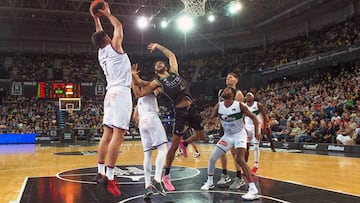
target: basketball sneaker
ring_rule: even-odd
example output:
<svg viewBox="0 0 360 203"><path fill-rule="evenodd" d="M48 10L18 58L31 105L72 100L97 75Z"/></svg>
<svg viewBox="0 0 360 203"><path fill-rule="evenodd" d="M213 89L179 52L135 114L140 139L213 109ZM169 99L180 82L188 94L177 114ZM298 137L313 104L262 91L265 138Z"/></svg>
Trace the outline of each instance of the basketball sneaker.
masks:
<svg viewBox="0 0 360 203"><path fill-rule="evenodd" d="M254 188L249 188L248 192L246 194L242 195L242 198L246 200L254 200L259 198L258 193L258 191L256 187Z"/></svg>
<svg viewBox="0 0 360 203"><path fill-rule="evenodd" d="M97 182L102 185L103 185L103 186L108 192L114 196L118 197L121 196L121 192L116 184L116 179L112 180L108 180L108 179L106 176L104 177Z"/></svg>
<svg viewBox="0 0 360 203"><path fill-rule="evenodd" d="M241 189L239 188L245 185L245 181L241 178L241 180L239 177L235 177L235 179L233 183L229 186L229 189L234 190Z"/></svg>
<svg viewBox="0 0 360 203"><path fill-rule="evenodd" d="M231 182L231 177L230 179L229 175L221 174L221 178L220 179L217 183L217 185L225 185L227 183Z"/></svg>
<svg viewBox="0 0 360 203"><path fill-rule="evenodd" d="M168 191L174 191L175 189L172 183L171 184L171 179L170 175L164 175L162 178L162 180L164 184L165 189Z"/></svg>
<svg viewBox="0 0 360 203"><path fill-rule="evenodd" d="M152 179L151 183L152 187L153 187L158 191L160 195L165 196L166 196L166 193L161 183L162 182L158 182L154 179Z"/></svg>
<svg viewBox="0 0 360 203"><path fill-rule="evenodd" d="M143 196L143 199L148 199L152 196L154 192L153 191L152 186L147 186L149 187L145 188L145 192Z"/></svg>
<svg viewBox="0 0 360 203"><path fill-rule="evenodd" d="M100 180L105 176L99 173L95 174L97 175L91 180L98 183L99 181Z"/></svg>
<svg viewBox="0 0 360 203"><path fill-rule="evenodd" d="M253 167L251 171L252 175L255 175L257 172L258 167L257 169L257 167Z"/></svg>
<svg viewBox="0 0 360 203"><path fill-rule="evenodd" d="M182 155L186 158L187 158L187 150L184 144L184 140L181 140L179 146L181 150Z"/></svg>
<svg viewBox="0 0 360 203"><path fill-rule="evenodd" d="M201 155L199 154L201 153L197 152L193 154L193 158L197 158Z"/></svg>
<svg viewBox="0 0 360 203"><path fill-rule="evenodd" d="M209 190L213 190L215 187L215 185L213 184L211 185L207 182L209 181L205 182L204 185L199 189L201 190L205 190L205 191Z"/></svg>

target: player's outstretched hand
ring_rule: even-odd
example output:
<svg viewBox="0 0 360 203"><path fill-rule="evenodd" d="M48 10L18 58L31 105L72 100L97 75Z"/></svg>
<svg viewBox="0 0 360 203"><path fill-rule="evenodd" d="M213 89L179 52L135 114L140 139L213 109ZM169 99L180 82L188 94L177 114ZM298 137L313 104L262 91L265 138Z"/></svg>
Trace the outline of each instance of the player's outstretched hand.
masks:
<svg viewBox="0 0 360 203"><path fill-rule="evenodd" d="M104 9L99 9L99 12L103 14L101 15L107 16L111 15L111 13L109 5L107 2L104 2Z"/></svg>
<svg viewBox="0 0 360 203"><path fill-rule="evenodd" d="M147 47L150 52L152 52L156 49L158 44L156 43L150 43L150 45L149 43Z"/></svg>
<svg viewBox="0 0 360 203"><path fill-rule="evenodd" d="M137 64L132 64L131 66L131 70L132 74L138 74L139 73L138 68L138 64L136 63Z"/></svg>

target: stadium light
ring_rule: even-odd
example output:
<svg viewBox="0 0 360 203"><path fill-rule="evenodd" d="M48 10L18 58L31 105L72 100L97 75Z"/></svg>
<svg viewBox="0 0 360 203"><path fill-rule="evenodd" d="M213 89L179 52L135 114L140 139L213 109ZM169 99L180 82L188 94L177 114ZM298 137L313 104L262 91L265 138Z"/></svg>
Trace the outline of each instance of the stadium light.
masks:
<svg viewBox="0 0 360 203"><path fill-rule="evenodd" d="M187 15L184 15L180 16L177 20L177 25L180 30L184 32L186 32L190 31L193 27L194 26L193 19L192 20L191 16Z"/></svg>
<svg viewBox="0 0 360 203"><path fill-rule="evenodd" d="M230 15L234 15L238 13L242 8L242 6L241 2L237 0L238 1L233 1L229 3L228 7L228 11Z"/></svg>
<svg viewBox="0 0 360 203"><path fill-rule="evenodd" d="M213 14L209 14L208 19L209 22L214 22L215 20L215 16Z"/></svg>
<svg viewBox="0 0 360 203"><path fill-rule="evenodd" d="M168 26L168 22L166 20L162 20L160 24L161 28L166 28Z"/></svg>
<svg viewBox="0 0 360 203"><path fill-rule="evenodd" d="M145 29L148 25L149 23L147 18L143 16L140 16L137 20L137 26L141 29Z"/></svg>

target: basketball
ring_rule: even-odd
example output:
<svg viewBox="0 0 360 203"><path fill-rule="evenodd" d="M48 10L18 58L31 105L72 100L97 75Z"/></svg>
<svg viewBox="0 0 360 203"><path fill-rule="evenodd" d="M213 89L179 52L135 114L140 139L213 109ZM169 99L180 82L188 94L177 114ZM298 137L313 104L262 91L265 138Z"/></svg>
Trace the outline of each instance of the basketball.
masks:
<svg viewBox="0 0 360 203"><path fill-rule="evenodd" d="M104 2L106 1L102 0L93 0L90 5L90 10L93 10L91 11L95 14L94 15L98 17L102 15L101 11L100 13L99 10L100 9L104 9Z"/></svg>

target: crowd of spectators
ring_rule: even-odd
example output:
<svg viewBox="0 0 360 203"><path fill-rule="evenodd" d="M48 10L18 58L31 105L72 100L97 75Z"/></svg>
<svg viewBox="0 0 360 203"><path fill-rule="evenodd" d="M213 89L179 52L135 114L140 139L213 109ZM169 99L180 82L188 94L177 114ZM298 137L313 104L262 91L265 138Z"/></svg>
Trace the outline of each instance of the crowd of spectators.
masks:
<svg viewBox="0 0 360 203"><path fill-rule="evenodd" d="M61 60L61 62L60 67L56 68L55 70L58 74L54 74L54 78L60 75L64 76L61 78L56 78L58 79L71 82L73 81L82 82L100 81L104 81L104 78L103 73L99 65L96 57L88 56L81 56L83 57L75 56L69 56Z"/></svg>
<svg viewBox="0 0 360 203"><path fill-rule="evenodd" d="M304 79L295 81L285 81L271 85L265 90L259 93L258 95L268 112L272 120L274 135L280 141L298 141L321 142L340 142L344 144L340 135L347 136L356 140L356 135L353 136L355 129L359 127L360 121L360 65L355 65L351 67L330 69L328 72L321 72L313 73ZM294 131L298 133L292 133L293 128L300 128ZM346 130L342 129L345 125Z"/></svg>
<svg viewBox="0 0 360 203"><path fill-rule="evenodd" d="M58 128L58 112L59 110L58 101L51 101L34 98L29 99L22 96L7 96L3 101L0 113L0 132L15 133L33 133L39 130L45 131ZM83 129L87 128L100 129L102 126L102 117L103 113L102 100L100 101L93 99L87 98L82 100L82 106L80 111L64 112L65 118L64 122L74 129L82 128Z"/></svg>
<svg viewBox="0 0 360 203"><path fill-rule="evenodd" d="M57 122L56 109L54 103L50 101L41 101L36 98L27 98L20 96L8 96L3 100L3 104L0 113L0 131L3 131L13 133L29 133L34 132L41 129L53 129L57 127Z"/></svg>
<svg viewBox="0 0 360 203"><path fill-rule="evenodd" d="M102 128L103 105L103 104L102 100L97 100L89 98L83 98L81 103L81 107L80 111L74 111L70 113L67 117L67 121L66 121L70 126L71 128L76 129L82 129L89 128L98 129Z"/></svg>
<svg viewBox="0 0 360 203"><path fill-rule="evenodd" d="M271 128L273 132L273 139L282 142L304 142L327 143L355 144L360 137L357 136L360 126L360 68L359 64L353 64L355 65L343 68L337 67L331 67L325 71L312 72L300 79L294 80L285 80L269 84L266 88L256 91L252 90L256 97L264 106L270 119ZM57 128L57 112L58 110L57 101L48 101L35 98L28 99L21 96L7 96L3 102L0 117L0 128L16 133L29 132L33 132L40 129L45 130ZM74 111L68 115L67 121L73 129L84 128L101 129L103 110L102 99L82 98L82 106L80 111ZM210 136L215 136L219 134L220 130L220 123L209 120L213 106L209 105L204 107L201 113L206 134ZM171 106L160 105L160 116L168 122L172 122ZM164 98L158 102L165 104Z"/></svg>
<svg viewBox="0 0 360 203"><path fill-rule="evenodd" d="M314 56L352 46L356 46L360 45L360 15L355 15L338 24L331 24L326 26L321 29L313 31L307 35L302 34L295 38L270 44L265 48L261 47L245 50L241 50L235 49L231 50L227 50L227 55L224 57L206 57L214 64L221 64L223 75L216 75L219 77L223 76L228 72L232 71L240 75L245 75L249 73L267 70L270 68L274 68L279 65L294 61L308 57ZM200 71L205 74L198 77L199 80L205 80L214 75L215 74L210 74L208 63L202 63L202 59L198 59L198 65L205 71Z"/></svg>
<svg viewBox="0 0 360 203"><path fill-rule="evenodd" d="M327 71L323 71L313 72L301 79L291 81L287 80L280 82L273 83L264 89L253 91L256 95L258 101L262 103L266 110L269 117L274 140L284 142L300 142L323 143L354 144L359 143L360 123L360 66L358 64L351 67L343 68L331 68ZM216 123L212 123L209 118L213 107L207 107L201 113L205 123L204 128L208 135L218 131L221 127Z"/></svg>
<svg viewBox="0 0 360 203"><path fill-rule="evenodd" d="M204 81L223 77L230 71L235 72L239 75L245 75L249 73L267 70L276 66L308 57L334 51L352 46L356 46L360 45L360 16L357 14L340 23L327 25L321 29L310 32L306 35L302 34L295 38L270 44L266 48L261 47L242 49L225 50L225 54L217 53L211 53L201 54L194 56L188 56L179 60L179 67L180 74L184 77L189 78L189 81ZM7 70L16 70L15 72L7 73L12 80L21 81L29 80L34 81L59 80L85 82L104 80L103 74L98 64L96 56L68 56L64 57L58 56L26 56L18 55L13 57L11 67ZM153 69L153 62L159 58L144 56L130 56L132 63L139 63L142 74L145 79L150 79L154 76ZM0 67L3 59L0 58Z"/></svg>
<svg viewBox="0 0 360 203"><path fill-rule="evenodd" d="M360 121L360 73L359 64L345 68L335 68L324 71L319 71L301 79L295 80L287 80L271 83L264 89L254 92L267 111L271 120L274 139L285 142L325 142L351 144L356 142ZM255 48L244 50L229 50L225 56L217 54L192 56L179 61L179 73L190 81L209 80L220 78L230 71L234 71L241 76L253 71L260 71L296 60L337 50L342 48L360 44L360 15L354 15L343 22L329 25L319 30L285 41L272 44L265 48ZM96 58L92 56L68 56L64 58L56 56L31 56L17 55L12 58L8 74L13 81L35 81L56 80L81 82L104 81L104 77ZM13 132L26 132L39 129L51 129L57 127L57 107L56 102L39 100L35 98L27 99L21 96L9 96L4 99L0 116L0 128L5 128ZM82 100L82 111L75 111L67 118L73 128L101 128L102 101L87 98ZM154 77L153 62L162 58L130 56L132 63L138 63L143 78L149 80ZM213 123L208 120L212 107L205 107L201 114L204 119L205 130L207 134L218 134L220 127L219 123ZM161 115L164 119L172 118L171 107L160 105ZM4 71L5 57L0 57L0 72Z"/></svg>
<svg viewBox="0 0 360 203"><path fill-rule="evenodd" d="M14 57L13 57L11 66L8 70L13 70L10 76L14 81L40 81L47 77L48 75L48 70L51 69L54 63L53 59L51 57L41 56L24 56L18 55Z"/></svg>
<svg viewBox="0 0 360 203"><path fill-rule="evenodd" d="M82 56L44 56L22 55L21 54L11 57L6 57L10 59L10 67L5 69L4 65L5 57L0 57L0 70L2 78L6 79L8 78L14 81L53 81L57 80L66 81L88 82L93 81L104 81L104 77L100 68L97 61L96 57Z"/></svg>

